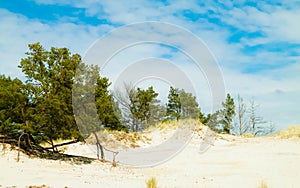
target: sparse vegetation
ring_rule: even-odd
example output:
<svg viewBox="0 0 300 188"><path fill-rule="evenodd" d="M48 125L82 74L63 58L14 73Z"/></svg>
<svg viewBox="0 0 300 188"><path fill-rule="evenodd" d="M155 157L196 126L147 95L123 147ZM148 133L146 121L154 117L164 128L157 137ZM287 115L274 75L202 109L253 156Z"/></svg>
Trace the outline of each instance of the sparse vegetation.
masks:
<svg viewBox="0 0 300 188"><path fill-rule="evenodd" d="M28 186L28 188L49 188L51 187L44 185L38 186L32 185L34 186ZM67 188L66 186L65 188Z"/></svg>
<svg viewBox="0 0 300 188"><path fill-rule="evenodd" d="M161 130L169 128L174 128L178 127L179 123L179 121L165 121L160 123L159 123L155 125L155 127L160 129Z"/></svg>
<svg viewBox="0 0 300 188"><path fill-rule="evenodd" d="M249 132L246 133L242 135L244 138L254 138L256 136Z"/></svg>
<svg viewBox="0 0 300 188"><path fill-rule="evenodd" d="M259 183L261 184L257 187L260 188L268 188L268 187L267 183L263 180Z"/></svg>
<svg viewBox="0 0 300 188"><path fill-rule="evenodd" d="M291 137L296 137L300 138L300 126L291 126L286 129L281 131L280 131L276 134L275 135L280 137L284 139L293 138Z"/></svg>
<svg viewBox="0 0 300 188"><path fill-rule="evenodd" d="M157 188L157 181L155 177L151 177L153 178L148 179L146 183L147 187L148 188Z"/></svg>

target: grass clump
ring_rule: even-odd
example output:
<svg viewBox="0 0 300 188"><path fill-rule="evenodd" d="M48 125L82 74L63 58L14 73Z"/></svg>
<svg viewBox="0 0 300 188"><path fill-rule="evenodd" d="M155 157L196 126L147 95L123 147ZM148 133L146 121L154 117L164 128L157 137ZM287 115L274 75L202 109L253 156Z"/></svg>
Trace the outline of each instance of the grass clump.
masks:
<svg viewBox="0 0 300 188"><path fill-rule="evenodd" d="M291 137L296 137L300 138L300 126L291 126L287 128L287 129L280 131L275 135L277 135L284 139L293 138Z"/></svg>
<svg viewBox="0 0 300 188"><path fill-rule="evenodd" d="M268 185L267 184L263 179L258 187L259 188L268 188Z"/></svg>
<svg viewBox="0 0 300 188"><path fill-rule="evenodd" d="M245 132L247 133L243 134L243 137L246 138L254 138L256 136L249 132Z"/></svg>
<svg viewBox="0 0 300 188"><path fill-rule="evenodd" d="M28 186L28 188L50 188L50 187L45 185L37 186L33 185L35 186Z"/></svg>
<svg viewBox="0 0 300 188"><path fill-rule="evenodd" d="M173 129L178 127L179 123L179 121L172 120L169 120L159 123L156 124L155 127L161 129L159 130L163 130L173 128Z"/></svg>
<svg viewBox="0 0 300 188"><path fill-rule="evenodd" d="M155 177L151 177L153 178L148 179L146 183L147 187L148 188L157 188L157 181Z"/></svg>

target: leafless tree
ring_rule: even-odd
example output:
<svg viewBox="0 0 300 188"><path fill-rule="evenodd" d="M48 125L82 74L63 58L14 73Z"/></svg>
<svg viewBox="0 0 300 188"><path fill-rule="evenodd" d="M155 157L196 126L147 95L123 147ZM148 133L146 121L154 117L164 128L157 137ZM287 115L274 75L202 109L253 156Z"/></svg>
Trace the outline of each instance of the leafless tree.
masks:
<svg viewBox="0 0 300 188"><path fill-rule="evenodd" d="M128 84L124 83L124 87L121 91L120 89L114 92L113 95L114 97L118 102L121 106L122 113L123 119L123 123L128 124L132 131L137 130L138 124L138 118L134 116L135 112L133 111L134 107L131 105L134 105L136 103L133 101L137 100L137 95L136 91L132 85L133 84Z"/></svg>
<svg viewBox="0 0 300 188"><path fill-rule="evenodd" d="M238 99L237 103L238 101L237 110L237 121L238 125L239 135L243 135L245 132L249 131L249 128L246 115L247 115L246 113L247 107L243 100L243 98L238 95Z"/></svg>
<svg viewBox="0 0 300 188"><path fill-rule="evenodd" d="M267 129L266 134L270 134L274 133L276 128L275 129L275 125L274 122L270 121L269 124L268 131Z"/></svg>
<svg viewBox="0 0 300 188"><path fill-rule="evenodd" d="M266 123L266 121L264 121L262 117L258 116L257 115L257 108L260 106L256 104L255 103L252 99L250 102L250 124L252 132L255 136L258 135L264 134L265 130L264 126L262 125Z"/></svg>

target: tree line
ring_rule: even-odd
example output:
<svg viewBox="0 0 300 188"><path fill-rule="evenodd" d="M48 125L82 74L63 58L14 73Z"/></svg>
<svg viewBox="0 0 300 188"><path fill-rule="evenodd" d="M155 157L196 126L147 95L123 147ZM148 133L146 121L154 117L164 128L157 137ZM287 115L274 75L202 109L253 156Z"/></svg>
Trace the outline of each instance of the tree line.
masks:
<svg viewBox="0 0 300 188"><path fill-rule="evenodd" d="M224 102L221 103L223 108L218 110L212 114L206 115L200 112L199 118L202 123L209 126L213 130L217 132L222 133L238 135L250 134L254 136L260 136L270 134L275 131L275 125L271 122L267 125L268 122L263 119L263 117L259 116L257 111L259 106L252 100L250 101L250 105L248 108L242 97L238 95L236 104L230 94L227 94L226 98Z"/></svg>
<svg viewBox="0 0 300 188"><path fill-rule="evenodd" d="M198 103L196 97L182 89L170 87L167 104L161 104L157 97L159 95L152 86L144 89L126 85L124 91L113 93L108 89L111 84L108 78L99 76L99 67L94 65L89 66L84 64L79 54L73 54L66 48L57 48L53 47L49 50L44 49L40 43L28 44L29 50L26 54L26 58L21 59L19 67L26 76L26 81L24 82L16 78L12 79L4 75L0 75L0 133L4 139L16 139L25 134L22 144L24 149L46 142L50 144L53 151L57 149L53 141L59 139L71 139L74 141L83 141L84 138L104 128L113 130L126 131L140 131L146 127L162 121L177 121L180 119L191 118L196 119L209 126L214 130L225 133L233 133L234 127L234 119L237 113L239 127L239 134L243 134L251 130L257 135L262 134L259 127L263 122L261 118L256 115L256 110L257 106L253 104L250 109L250 124L245 122L245 107L241 98L238 98L238 108L236 108L232 97L228 93L226 100L222 103L223 109L219 110L215 113L206 115L202 113ZM96 124L93 118L89 118L86 109L95 104L100 124ZM88 101L86 92L92 88L94 89L94 101ZM72 104L72 100L80 101L83 107L74 110ZM80 94L72 93L74 87L80 88ZM83 131L78 129L78 124L86 124ZM75 119L75 114L80 114L83 119Z"/></svg>

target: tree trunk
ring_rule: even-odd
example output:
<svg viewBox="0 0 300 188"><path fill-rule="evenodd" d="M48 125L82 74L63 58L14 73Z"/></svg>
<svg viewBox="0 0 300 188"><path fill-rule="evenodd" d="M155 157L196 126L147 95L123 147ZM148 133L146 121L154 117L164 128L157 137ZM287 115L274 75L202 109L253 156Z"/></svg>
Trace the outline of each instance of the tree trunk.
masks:
<svg viewBox="0 0 300 188"><path fill-rule="evenodd" d="M242 131L243 127L243 124L241 115L239 113L239 130L240 134L239 132L240 136L243 135L243 129Z"/></svg>
<svg viewBox="0 0 300 188"><path fill-rule="evenodd" d="M93 132L94 135L96 139L97 153L97 157L99 160L99 151L100 149L101 156L101 160L104 160L104 152L103 147L100 143L97 135L96 132Z"/></svg>
<svg viewBox="0 0 300 188"><path fill-rule="evenodd" d="M50 138L51 147L53 151L54 152L55 152L55 148L52 138Z"/></svg>

